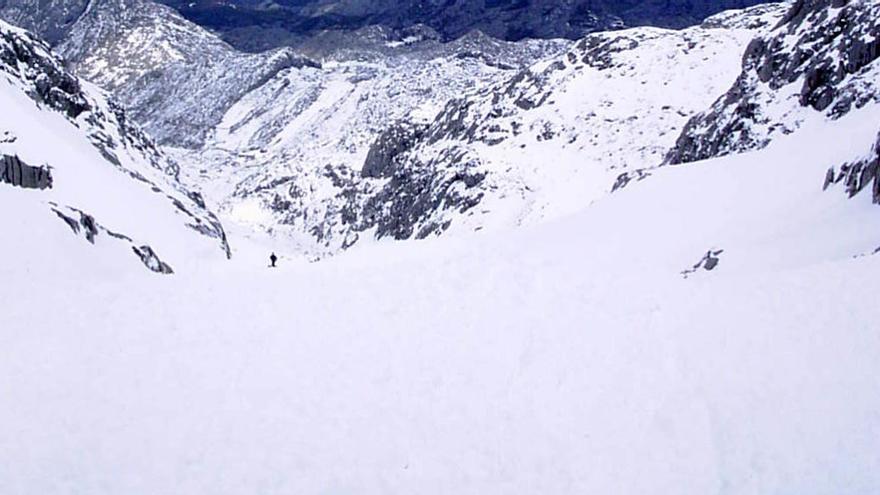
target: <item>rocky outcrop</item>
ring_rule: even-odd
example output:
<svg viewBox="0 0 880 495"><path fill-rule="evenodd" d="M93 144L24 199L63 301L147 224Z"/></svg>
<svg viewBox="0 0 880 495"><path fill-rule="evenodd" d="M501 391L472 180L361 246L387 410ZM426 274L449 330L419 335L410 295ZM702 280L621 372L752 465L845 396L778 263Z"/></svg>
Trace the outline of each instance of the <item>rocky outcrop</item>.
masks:
<svg viewBox="0 0 880 495"><path fill-rule="evenodd" d="M37 102L48 106L74 119L91 108L89 104L83 96L81 86L77 78L69 74L64 68L61 62L49 56L50 50L46 44L23 31L0 29L0 70L29 83L28 94Z"/></svg>
<svg viewBox="0 0 880 495"><path fill-rule="evenodd" d="M398 240L413 238L422 239L432 235L439 235L449 227L452 221L446 213L463 214L480 203L485 193L480 188L486 176L478 160L468 156L464 150L450 149L442 156L437 156L437 161L393 163L390 173L391 179L376 192L370 195L363 204L356 227L360 231L375 228L375 238L391 237Z"/></svg>
<svg viewBox="0 0 880 495"><path fill-rule="evenodd" d="M154 272L162 274L173 274L174 272L171 266L161 260L156 254L150 246L146 245L140 246L132 246L133 251L141 260L148 269Z"/></svg>
<svg viewBox="0 0 880 495"><path fill-rule="evenodd" d="M851 110L880 99L880 71L877 60L880 55L880 3L873 0L797 0L776 29L766 36L756 38L747 49L743 61L743 71L733 87L706 112L693 118L685 128L666 160L669 164L680 164L764 147L777 135L795 132L808 111L822 112L832 119L840 118Z"/></svg>
<svg viewBox="0 0 880 495"><path fill-rule="evenodd" d="M67 206L61 206L51 201L51 209L77 236L81 235L91 244L95 245L101 233L106 234L110 242L121 242L129 245L134 253L149 270L162 274L174 274L172 267L160 259L153 249L149 245L136 244L129 236L112 231L97 222L93 216L79 209Z"/></svg>
<svg viewBox="0 0 880 495"><path fill-rule="evenodd" d="M30 189L47 189L52 187L53 181L50 168L47 166L42 166L36 167L25 164L16 156L0 155L0 183L4 183L19 187Z"/></svg>
<svg viewBox="0 0 880 495"><path fill-rule="evenodd" d="M81 232L89 243L94 244L102 228L97 223L93 217L80 210L69 207L63 209L56 204L52 203L53 207L52 209L56 214L60 218L69 226L74 233L79 235ZM126 237L122 236L116 236L126 239L131 240Z"/></svg>
<svg viewBox="0 0 880 495"><path fill-rule="evenodd" d="M367 178L387 178L392 176L398 163L398 159L406 152L413 148L423 136L428 127L427 125L416 124L403 121L392 125L378 136L370 148L361 171L361 176Z"/></svg>
<svg viewBox="0 0 880 495"><path fill-rule="evenodd" d="M835 184L843 183L847 194L852 197L866 189L870 188L874 204L880 204L880 134L878 134L877 140L871 151L861 160L842 165L839 171L832 167L827 172L823 189L827 189Z"/></svg>
<svg viewBox="0 0 880 495"><path fill-rule="evenodd" d="M717 267L720 261L720 256L725 250L709 250L698 262L691 267L681 272L681 275L686 279L702 270L705 271L712 271Z"/></svg>

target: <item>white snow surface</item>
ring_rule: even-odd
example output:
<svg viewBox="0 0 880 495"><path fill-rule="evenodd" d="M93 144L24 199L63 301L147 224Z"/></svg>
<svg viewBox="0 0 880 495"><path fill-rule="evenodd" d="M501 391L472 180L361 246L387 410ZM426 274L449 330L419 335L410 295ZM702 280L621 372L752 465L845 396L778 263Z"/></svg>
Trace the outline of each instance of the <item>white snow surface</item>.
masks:
<svg viewBox="0 0 880 495"><path fill-rule="evenodd" d="M880 245L880 218L868 192L849 199L840 190L821 191L827 164L862 156L875 141L880 108L873 104L831 123L816 113L793 135L781 137L762 151L654 171L654 175L571 215L517 230L403 243L364 244L324 263L308 264L285 258L275 271L255 261L263 246L230 262L204 261L188 273L159 278L139 269L110 273L113 259L99 259L87 274L75 269L86 248L64 250L64 265L16 251L15 263L0 264L0 300L4 300L0 345L0 492L14 494L460 493L871 494L880 492L880 308L874 302L880 258L868 255ZM718 266L685 279L679 274L711 250L723 249ZM6 227L3 245L26 226Z"/></svg>

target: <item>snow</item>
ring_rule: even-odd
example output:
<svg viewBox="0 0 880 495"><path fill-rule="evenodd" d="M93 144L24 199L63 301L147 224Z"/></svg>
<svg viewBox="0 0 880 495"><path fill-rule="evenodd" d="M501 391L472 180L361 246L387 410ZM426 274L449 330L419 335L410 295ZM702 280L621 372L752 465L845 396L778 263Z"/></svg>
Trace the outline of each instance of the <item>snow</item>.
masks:
<svg viewBox="0 0 880 495"><path fill-rule="evenodd" d="M880 215L868 189L850 199L838 183L823 191L825 171L863 157L877 142L880 105L874 100L836 120L780 102L766 112L793 125L761 150L684 165L651 168L649 177L606 195L611 171L655 165L689 113L709 104L737 74L730 55L749 38L744 30L719 30L675 61L656 62L692 32L631 31L646 48L617 54L622 63L607 78L587 67L546 83L556 103L521 113L528 132L496 146L474 141L471 151L499 172L498 191L475 209L492 217L497 229L466 221L437 238L416 242L362 242L334 258L310 264L297 245L256 227L273 226L259 195L243 196L237 182L302 145L353 161L363 153L334 147L329 139L360 128L342 117L360 117L356 97L388 93L391 78L348 92L347 63L333 67L328 91L313 98L293 86L318 73L314 69L285 70L229 110L204 158L223 167L191 171L189 181L207 183L214 197L234 197L228 225L234 256L226 260L216 240L195 233L169 199L186 200L186 189L124 142L112 117L104 129L119 143L120 166L107 161L90 141L95 130L84 116L75 121L36 105L14 73L0 76L0 108L16 119L0 119L0 152L53 167L54 187L42 192L0 184L0 301L0 494L163 494L417 493L680 494L880 494L880 307L873 300L880 286ZM129 248L103 234L94 245L75 235L50 209L51 203L85 209L106 227L148 242L177 273L162 277L145 269ZM571 122L576 135L606 134L599 147L569 146L564 132L555 140L535 141L545 123ZM711 55L723 58L716 70L678 78L676 71ZM638 93L643 76L655 74L681 85L652 93ZM709 252L720 252L717 267L682 275ZM84 95L98 111L109 104L95 87L85 84ZM312 165L281 162L272 170L295 174ZM316 197L332 194L326 183L302 181ZM287 150L260 150L265 136L283 141ZM318 121L327 129L322 136L301 135ZM268 97L281 88L287 98L275 108ZM280 268L267 268L269 252L280 254ZM608 124L598 130L582 125L587 117Z"/></svg>
<svg viewBox="0 0 880 495"><path fill-rule="evenodd" d="M654 175L574 214L522 229L417 242L364 244L336 258L315 264L286 259L273 271L251 254L268 256L268 245L238 241L245 254L229 262L199 261L186 273L162 278L141 270L110 270L111 260L71 247L64 259L86 261L98 269L83 273L75 263L44 268L43 252L3 265L0 299L6 301L0 334L0 493L236 494L241 493L727 493L870 494L880 489L880 344L876 331L880 310L874 302L880 257L853 257L880 247L880 218L866 193L850 200L841 191L820 189L827 164L863 154L874 140L880 109L874 104L832 123L816 117L762 151L684 166L660 168ZM711 248L724 248L718 267L683 280L679 274Z"/></svg>
<svg viewBox="0 0 880 495"><path fill-rule="evenodd" d="M95 255L107 259L109 273L121 269L143 270L142 262L131 251L132 246L150 245L163 260L175 267L179 261L183 270L192 258L226 259L221 239L196 232L195 225L219 235L221 231L213 224L213 216L189 197L189 192L166 170L171 164L133 124L121 124L100 90L88 83L82 83L82 91L75 94L90 106L74 120L36 101L25 92L32 91L26 79L14 71L0 73L0 108L17 118L0 120L0 135L9 136L0 143L0 155L16 156L29 166L50 166L53 180L52 188L44 191L16 189L7 184L0 184L0 207L6 221L18 223L22 228L8 230L0 246L0 259L15 260L26 257L41 261L47 270L65 270L64 266L72 264L77 272L90 270L89 256L81 258L73 254L82 251L79 247L67 255L71 239L91 248L85 239L74 237L70 229L52 210L78 210L93 217L102 228L132 238L126 243L101 232L96 241ZM111 162L97 147L98 140L107 143L107 154L112 154L116 163ZM45 57L44 64L60 62L37 49L35 57ZM14 34L18 32L0 22L0 30Z"/></svg>

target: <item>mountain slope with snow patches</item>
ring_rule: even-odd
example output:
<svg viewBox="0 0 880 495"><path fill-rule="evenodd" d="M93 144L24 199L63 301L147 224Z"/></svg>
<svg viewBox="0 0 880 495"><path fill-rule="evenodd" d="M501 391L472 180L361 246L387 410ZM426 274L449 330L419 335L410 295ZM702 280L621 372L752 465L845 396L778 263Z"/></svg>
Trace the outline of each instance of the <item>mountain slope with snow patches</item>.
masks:
<svg viewBox="0 0 880 495"><path fill-rule="evenodd" d="M199 194L183 186L178 180L179 166L159 149L103 92L66 72L60 60L50 52L48 46L25 31L0 22L0 106L8 118L0 119L0 159L2 175L0 200L8 220L14 224L2 246L4 259L19 259L25 255L40 258L49 269L77 259L61 248L75 243L73 233L82 238L75 251L84 251L89 261L80 268L86 270L110 264L120 269L139 258L153 271L165 272L203 257L225 258L229 251L224 230L215 216L208 210Z"/></svg>
<svg viewBox="0 0 880 495"><path fill-rule="evenodd" d="M290 71L247 96L229 111L206 152L180 155L183 162L196 155L200 176L189 179L195 183L214 183L209 192L227 218L271 230L298 243L299 248L317 255L336 252L366 237L421 238L453 229L469 230L534 223L578 210L608 192L622 174L658 166L690 116L705 108L737 78L741 53L754 36L773 27L788 7L772 5L718 15L701 26L681 31L646 28L589 36L563 53L521 70L499 70L470 59L473 50L447 45L448 56L421 61L411 56L388 68L349 61L319 69ZM489 42L471 43L490 53Z"/></svg>
<svg viewBox="0 0 880 495"><path fill-rule="evenodd" d="M111 92L139 123L162 144L196 146L203 142L209 129L218 123L223 114L234 102L252 89L258 87L282 69L317 64L286 49L262 54L244 54L236 51L215 36L182 18L171 9L147 0L94 0L72 28L57 49L73 66L77 74Z"/></svg>
<svg viewBox="0 0 880 495"><path fill-rule="evenodd" d="M798 0L777 27L772 32L753 40L744 56L742 72L733 86L706 111L695 117L687 126L668 159L672 163L684 163L763 147L779 136L795 132L805 120L817 113L831 119L838 118L852 110L876 103L880 97L880 62L880 3L875 0L854 0L834 2L823 0Z"/></svg>

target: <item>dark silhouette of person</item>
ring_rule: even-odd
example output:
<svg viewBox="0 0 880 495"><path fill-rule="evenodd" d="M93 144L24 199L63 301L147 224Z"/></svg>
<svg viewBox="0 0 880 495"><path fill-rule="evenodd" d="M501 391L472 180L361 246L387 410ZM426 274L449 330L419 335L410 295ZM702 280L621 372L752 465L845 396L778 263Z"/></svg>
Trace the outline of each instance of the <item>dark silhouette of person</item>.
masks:
<svg viewBox="0 0 880 495"><path fill-rule="evenodd" d="M273 251L270 256L271 267L276 267L276 263L278 259L278 258Z"/></svg>

